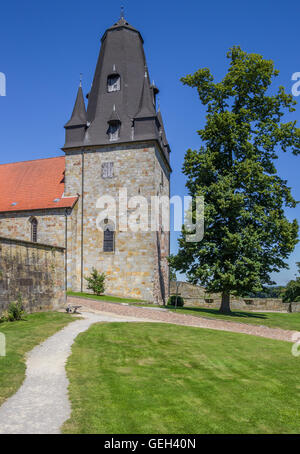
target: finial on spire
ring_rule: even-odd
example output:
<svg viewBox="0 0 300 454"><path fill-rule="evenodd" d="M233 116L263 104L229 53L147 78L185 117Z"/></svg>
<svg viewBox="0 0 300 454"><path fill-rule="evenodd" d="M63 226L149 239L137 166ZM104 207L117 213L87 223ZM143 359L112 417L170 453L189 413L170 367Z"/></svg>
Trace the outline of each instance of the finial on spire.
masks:
<svg viewBox="0 0 300 454"><path fill-rule="evenodd" d="M84 74L80 73L80 82L79 86L82 87L82 79L83 75Z"/></svg>
<svg viewBox="0 0 300 454"><path fill-rule="evenodd" d="M124 7L125 6L121 5L121 10L120 19L124 19Z"/></svg>

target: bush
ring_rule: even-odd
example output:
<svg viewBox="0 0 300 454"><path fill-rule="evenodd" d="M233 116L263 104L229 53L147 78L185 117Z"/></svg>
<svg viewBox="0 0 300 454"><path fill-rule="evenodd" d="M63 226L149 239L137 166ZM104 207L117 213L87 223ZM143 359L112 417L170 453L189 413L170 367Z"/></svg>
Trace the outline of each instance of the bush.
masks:
<svg viewBox="0 0 300 454"><path fill-rule="evenodd" d="M184 299L180 296L173 295L169 297L168 301L168 305L180 307L183 307L184 305ZM177 300L177 305L176 302L176 298Z"/></svg>
<svg viewBox="0 0 300 454"><path fill-rule="evenodd" d="M104 293L105 287L105 280L106 278L105 273L99 273L94 267L90 276L91 277L85 277L85 278L88 283L88 289L94 291L92 292L98 296L99 296Z"/></svg>
<svg viewBox="0 0 300 454"><path fill-rule="evenodd" d="M3 314L0 320L3 322L5 321L9 321L10 322L22 320L25 314L22 302L22 298L20 297L19 297L17 302L11 302L8 307L8 308Z"/></svg>

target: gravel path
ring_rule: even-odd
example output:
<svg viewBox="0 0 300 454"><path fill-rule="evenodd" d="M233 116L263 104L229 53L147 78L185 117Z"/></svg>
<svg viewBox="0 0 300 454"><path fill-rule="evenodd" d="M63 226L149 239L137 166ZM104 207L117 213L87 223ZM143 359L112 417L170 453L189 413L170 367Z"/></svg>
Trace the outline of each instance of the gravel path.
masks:
<svg viewBox="0 0 300 454"><path fill-rule="evenodd" d="M71 410L69 402L67 389L69 383L66 375L65 366L66 361L71 352L71 347L78 334L88 329L91 324L99 322L111 322L142 321L131 317L121 317L111 314L83 313L84 319L73 322L35 348L28 354L26 363L27 367L25 381L18 391L0 407L0 434L55 434L60 433L60 426L69 418Z"/></svg>
<svg viewBox="0 0 300 454"><path fill-rule="evenodd" d="M68 303L73 304L80 304L88 310L94 310L112 314L142 318L149 321L163 322L181 325L190 326L241 333L279 340L294 342L292 335L298 331L285 330L278 328L270 328L266 326L256 325L220 320L210 319L201 317L175 313L167 310L163 311L153 310L149 308L125 305L94 300L84 299L68 296Z"/></svg>

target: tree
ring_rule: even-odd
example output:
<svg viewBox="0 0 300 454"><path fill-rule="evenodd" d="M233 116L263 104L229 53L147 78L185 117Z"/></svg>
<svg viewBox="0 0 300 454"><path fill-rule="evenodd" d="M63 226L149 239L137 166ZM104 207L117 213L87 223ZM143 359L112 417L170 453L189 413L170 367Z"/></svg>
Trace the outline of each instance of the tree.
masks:
<svg viewBox="0 0 300 454"><path fill-rule="evenodd" d="M104 293L105 289L105 277L106 279L105 273L99 273L94 267L89 277L85 277L85 279L88 283L88 289L93 291L93 293L99 296Z"/></svg>
<svg viewBox="0 0 300 454"><path fill-rule="evenodd" d="M283 296L283 301L286 302L295 302L299 301L300 303L300 262L297 262L298 272L299 276L297 276L295 280L291 280L287 285Z"/></svg>
<svg viewBox="0 0 300 454"><path fill-rule="evenodd" d="M170 264L169 269L169 277L170 281L177 281L177 278L176 273L173 267Z"/></svg>
<svg viewBox="0 0 300 454"><path fill-rule="evenodd" d="M276 94L266 94L274 78L279 74L272 61L264 60L261 55L245 53L240 47L234 47L226 54L230 62L228 73L220 83L215 83L209 69L205 68L183 78L183 84L197 88L200 100L207 108L205 128L198 131L203 143L199 151L187 150L182 172L188 177L186 185L191 196L203 196L205 205L204 224L205 230L204 239L200 242L187 242L184 227L180 238L178 254L170 260L175 269L186 273L190 282L203 284L209 292L222 292L222 300L220 311L224 313L230 312L230 293L244 296L248 293L260 291L264 285L273 285L270 273L287 267L285 260L293 250L297 242L298 228L297 221L289 222L284 214L284 208L297 206L286 181L279 177L274 164L279 150L290 151L296 155L300 153L300 129L296 127L296 121L281 122L285 111L293 112L296 101L280 86Z"/></svg>

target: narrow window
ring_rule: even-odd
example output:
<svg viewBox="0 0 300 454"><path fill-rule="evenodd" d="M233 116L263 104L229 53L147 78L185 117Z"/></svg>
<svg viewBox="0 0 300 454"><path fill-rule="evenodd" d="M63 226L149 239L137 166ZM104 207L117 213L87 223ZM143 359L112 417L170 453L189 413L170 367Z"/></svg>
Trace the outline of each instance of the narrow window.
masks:
<svg viewBox="0 0 300 454"><path fill-rule="evenodd" d="M121 123L118 121L112 121L114 122L110 122L108 132L110 141L115 141L119 139L120 135L120 127Z"/></svg>
<svg viewBox="0 0 300 454"><path fill-rule="evenodd" d="M114 75L109 75L107 81L107 88L108 92L111 92L120 91L120 76L117 74L112 74Z"/></svg>
<svg viewBox="0 0 300 454"><path fill-rule="evenodd" d="M102 164L102 178L104 179L109 178L113 178L114 174L114 163L112 162L106 162Z"/></svg>
<svg viewBox="0 0 300 454"><path fill-rule="evenodd" d="M37 230L38 222L36 218L33 218L31 221L31 241L36 243L37 241Z"/></svg>
<svg viewBox="0 0 300 454"><path fill-rule="evenodd" d="M114 233L115 233L110 227L106 227L104 231L103 252L113 252L114 250Z"/></svg>

